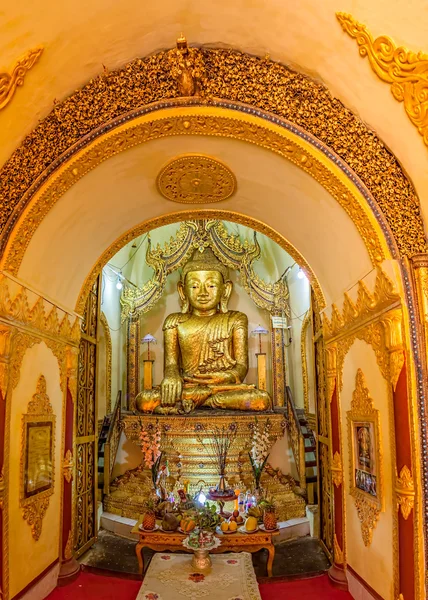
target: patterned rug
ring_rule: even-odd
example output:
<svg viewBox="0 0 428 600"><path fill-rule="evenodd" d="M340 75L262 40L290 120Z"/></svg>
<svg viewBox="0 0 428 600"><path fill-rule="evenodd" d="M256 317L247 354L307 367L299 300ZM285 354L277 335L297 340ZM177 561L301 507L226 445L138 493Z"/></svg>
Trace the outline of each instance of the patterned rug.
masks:
<svg viewBox="0 0 428 600"><path fill-rule="evenodd" d="M219 555L210 555L213 564L210 572L205 574L197 572L191 566L192 554L169 554L157 553L153 558L148 569L136 600L208 600L212 598L219 600L261 600L260 594L252 563L251 554L242 552Z"/></svg>

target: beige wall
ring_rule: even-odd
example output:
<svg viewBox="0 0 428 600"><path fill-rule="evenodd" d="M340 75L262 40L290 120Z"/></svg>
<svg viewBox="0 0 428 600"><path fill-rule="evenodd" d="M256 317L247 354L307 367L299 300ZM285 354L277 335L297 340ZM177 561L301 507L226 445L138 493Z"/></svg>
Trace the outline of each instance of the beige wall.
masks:
<svg viewBox="0 0 428 600"><path fill-rule="evenodd" d="M20 372L19 382L12 394L10 410L10 452L8 468L9 472L9 486L8 507L9 529L8 535L9 555L9 597L12 597L25 587L59 557L61 513L61 468L63 413L63 402L64 396L60 388L58 361L43 342L26 351ZM31 528L23 518L19 503L19 496L21 487L20 470L22 432L21 417L26 412L28 403L36 392L37 381L41 373L46 377L47 391L56 418L55 441L55 480L54 493L50 498L49 505L43 523L41 536L37 542L32 536Z"/></svg>
<svg viewBox="0 0 428 600"><path fill-rule="evenodd" d="M343 461L345 488L345 517L347 562L372 588L386 600L395 600L393 596L393 550L394 546L393 533L395 508L392 503L392 468L395 463L394 448L394 441L391 436L392 418L388 384L381 374L372 348L364 342L356 340L345 358L343 377L343 387L340 398L343 451ZM355 388L355 380L358 367L363 371L370 394L374 402L374 407L380 411L380 430L382 443L384 482L384 509L374 530L372 542L367 548L364 544L361 533L361 525L357 512L354 499L349 493L350 486L349 447L347 424L347 411L351 409L352 394Z"/></svg>

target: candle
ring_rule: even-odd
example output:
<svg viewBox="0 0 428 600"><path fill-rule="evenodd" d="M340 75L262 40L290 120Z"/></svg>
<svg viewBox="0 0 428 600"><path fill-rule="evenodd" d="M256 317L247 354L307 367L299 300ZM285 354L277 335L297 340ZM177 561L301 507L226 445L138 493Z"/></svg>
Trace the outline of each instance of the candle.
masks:
<svg viewBox="0 0 428 600"><path fill-rule="evenodd" d="M239 500L240 490L235 488L234 493L236 496L236 498L234 502L234 510L239 510Z"/></svg>

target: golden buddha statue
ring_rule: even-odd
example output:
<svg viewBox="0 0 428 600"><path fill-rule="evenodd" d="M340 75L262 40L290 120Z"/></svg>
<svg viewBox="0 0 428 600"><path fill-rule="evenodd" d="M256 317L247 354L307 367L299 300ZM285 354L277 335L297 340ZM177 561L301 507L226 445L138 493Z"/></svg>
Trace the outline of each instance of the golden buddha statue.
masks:
<svg viewBox="0 0 428 600"><path fill-rule="evenodd" d="M211 249L205 249L203 253L196 250L191 260L184 266L181 280L178 284L178 291L182 304L182 312L169 315L164 322L164 377L159 387L141 392L136 398L137 409L142 412L153 412L163 414L179 414L188 413L200 406L222 409L249 411L262 411L271 409L271 400L268 392L257 389L254 385L243 383L248 371L248 319L242 312L228 310L228 303L232 290L232 283L229 279L227 267L216 258Z"/></svg>

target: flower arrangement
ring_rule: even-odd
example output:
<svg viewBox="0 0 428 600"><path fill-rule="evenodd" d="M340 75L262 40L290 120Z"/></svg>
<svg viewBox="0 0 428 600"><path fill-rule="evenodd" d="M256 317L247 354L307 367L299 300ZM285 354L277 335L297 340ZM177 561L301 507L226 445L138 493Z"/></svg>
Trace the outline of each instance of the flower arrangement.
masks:
<svg viewBox="0 0 428 600"><path fill-rule="evenodd" d="M257 490L260 488L260 479L270 453L270 449L271 445L268 432L269 428L269 422L266 423L266 427L264 431L260 430L259 423L256 416L253 431L251 450L249 456L255 481L255 486Z"/></svg>
<svg viewBox="0 0 428 600"><path fill-rule="evenodd" d="M237 427L235 423L232 423L227 426L223 425L222 427L214 426L208 433L207 438L198 428L196 431L196 436L199 442L207 452L217 471L220 477L220 481L216 488L216 491L225 495L230 495L231 490L226 490L225 479L225 475L228 455L237 435Z"/></svg>
<svg viewBox="0 0 428 600"><path fill-rule="evenodd" d="M146 467L150 469L152 474L152 479L154 487L156 487L159 469L162 461L163 453L160 446L161 440L161 434L158 422L154 427L151 423L146 429L143 424L139 434L141 450L143 455L143 461Z"/></svg>

